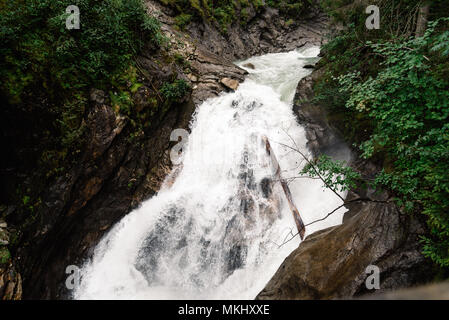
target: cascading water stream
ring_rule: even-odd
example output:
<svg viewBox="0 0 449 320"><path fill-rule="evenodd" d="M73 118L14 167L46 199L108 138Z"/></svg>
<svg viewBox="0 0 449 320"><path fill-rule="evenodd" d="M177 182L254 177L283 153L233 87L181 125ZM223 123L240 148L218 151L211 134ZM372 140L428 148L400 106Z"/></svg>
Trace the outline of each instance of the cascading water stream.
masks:
<svg viewBox="0 0 449 320"><path fill-rule="evenodd" d="M291 233L296 233L295 224L280 184L273 179L272 166L262 143L262 136L267 136L279 161L283 178L296 177L304 164L300 155L281 145L298 146L304 154L308 154L304 129L296 122L291 106L297 82L310 72L302 67L315 59L320 49L315 47L304 50L255 57L237 63L241 66L251 62L255 69L247 68L250 74L237 90L206 101L197 108L192 123L188 144L184 147L182 165L173 182L164 184L159 193L123 218L99 243L92 258L83 266L81 286L73 293L76 299L253 299L275 272L287 255L297 247L300 241L299 236L279 247ZM321 218L340 204L341 200L330 191L324 190L321 181L309 179L294 179L289 184L294 200L305 223ZM325 220L309 226L306 234L341 223L343 208Z"/></svg>

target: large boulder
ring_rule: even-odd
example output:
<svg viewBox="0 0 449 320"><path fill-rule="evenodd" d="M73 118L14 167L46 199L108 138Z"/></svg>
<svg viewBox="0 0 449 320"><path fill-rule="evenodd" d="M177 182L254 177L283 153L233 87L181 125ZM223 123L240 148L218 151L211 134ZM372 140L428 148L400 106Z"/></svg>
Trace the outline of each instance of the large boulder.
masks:
<svg viewBox="0 0 449 320"><path fill-rule="evenodd" d="M234 91L238 88L239 84L239 82L237 80L228 78L222 78L219 82L227 88Z"/></svg>
<svg viewBox="0 0 449 320"><path fill-rule="evenodd" d="M376 265L380 270L380 288L377 292L409 286L428 280L429 268L419 250L418 238L422 231L419 223L410 217L400 213L395 204L388 202L367 201L361 205L349 210L352 217L342 225L319 231L311 235L286 259L273 277L256 299L330 299L350 297L372 292L366 288L365 282L370 273L365 272L368 265Z"/></svg>

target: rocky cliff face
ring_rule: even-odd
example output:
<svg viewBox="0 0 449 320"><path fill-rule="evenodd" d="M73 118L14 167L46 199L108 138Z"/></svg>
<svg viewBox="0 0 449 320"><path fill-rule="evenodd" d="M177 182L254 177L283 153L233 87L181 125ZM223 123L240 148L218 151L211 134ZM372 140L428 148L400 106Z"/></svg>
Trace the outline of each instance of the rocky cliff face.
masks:
<svg viewBox="0 0 449 320"><path fill-rule="evenodd" d="M256 10L252 4L248 3L246 10L248 22L243 26L238 20L229 25L225 35L208 20L193 21L187 25L183 31L194 42L209 52L226 59L233 60L247 58L254 55L290 51L306 45L320 45L324 39L323 35L327 30L328 18L319 8L318 4L314 5L298 19L289 19L281 14L277 9L265 6L262 11ZM175 23L173 10L155 1L148 1L149 10L165 24L173 28Z"/></svg>
<svg viewBox="0 0 449 320"><path fill-rule="evenodd" d="M185 33L175 31L170 10L153 1L147 1L148 9L163 22L162 28L170 42L171 54L183 61L184 67L150 51L137 58L142 85L133 96L137 108L149 108L149 95L155 93L154 83L171 82L174 78L183 79L191 85L192 91L176 101L174 105L163 113L154 117L150 129L135 132L130 120L120 114L102 90L92 89L83 120L86 131L86 143L81 146L78 157L71 167L53 180L39 197L39 205L30 217L19 221L16 214L17 208L15 204L0 207L0 214L8 223L1 222L1 237L5 236L0 245L2 260L0 266L0 299L67 298L69 294L64 285L67 265L80 265L85 258L89 256L101 237L111 226L143 201L157 192L165 176L170 172L169 149L174 144L169 138L173 129L188 127L195 105L225 90L232 90L243 80L246 72L232 64L232 59L247 57L255 54L289 50L309 43L320 44L324 27L325 19L315 11L306 19L289 26L280 17L277 11L271 9L253 15L247 29L235 24L226 37L206 22L191 25ZM15 175L6 169L6 176ZM30 190L35 187L29 182Z"/></svg>
<svg viewBox="0 0 449 320"><path fill-rule="evenodd" d="M258 296L257 299L326 299L347 298L364 294L375 292L366 288L365 281L369 274L365 270L370 265L376 265L380 270L380 288L378 292L407 287L429 280L430 270L419 251L418 237L423 231L418 222L401 213L393 203L371 201L362 202L357 206L349 209L347 213L350 217L345 219L342 225L317 232L307 237L305 241L286 259L272 279Z"/></svg>
<svg viewBox="0 0 449 320"><path fill-rule="evenodd" d="M188 96L174 108L170 109L158 123L148 132L141 132L133 137L130 123L114 111L113 107L104 101L102 92L97 90L92 92L89 110L85 120L87 129L87 144L84 148L82 156L77 165L73 166L70 171L56 179L43 196L44 205L40 210L37 219L23 231L23 238L15 257L23 278L23 286L24 298L55 298L62 297L66 265L79 265L102 235L107 230L124 215L146 198L157 192L159 186L170 167L168 159L169 137L173 128L187 128L194 107L193 103ZM142 90L152 90L147 87Z"/></svg>
<svg viewBox="0 0 449 320"><path fill-rule="evenodd" d="M420 253L419 236L424 233L423 224L412 216L402 213L387 192L378 194L368 189L358 188L349 192L346 200L348 204L342 225L319 231L307 237L296 250L289 255L263 290L258 294L257 299L329 299L346 298L407 287L430 281L432 277L432 268ZM315 156L325 154L338 159L350 159L349 164L367 179L371 178L381 169L374 164L359 158L357 154L347 146L325 107L310 102L313 97L313 83L322 73L317 69L312 75L301 80L298 86L295 98L294 110L300 122L305 126L309 147ZM365 271L369 265L376 265L380 271L380 290L370 290L366 288L365 281L370 274ZM364 199L359 202L354 199Z"/></svg>

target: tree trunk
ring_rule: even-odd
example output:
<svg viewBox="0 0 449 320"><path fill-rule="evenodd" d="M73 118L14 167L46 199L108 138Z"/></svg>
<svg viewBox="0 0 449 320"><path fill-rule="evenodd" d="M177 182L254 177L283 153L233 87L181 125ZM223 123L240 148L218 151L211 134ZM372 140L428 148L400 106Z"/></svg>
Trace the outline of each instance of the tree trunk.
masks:
<svg viewBox="0 0 449 320"><path fill-rule="evenodd" d="M426 3L422 4L419 10L415 34L416 37L422 37L426 31L430 5L427 1Z"/></svg>
<svg viewBox="0 0 449 320"><path fill-rule="evenodd" d="M280 172L281 172L279 164L275 155L272 149L267 137L263 136L263 139L265 143L266 151L269 156L274 167L274 172L275 176L280 182L286 196L290 209L292 212L295 223L297 227L298 233L300 236L301 240L303 240L305 235L305 226L299 212L294 204L292 195L286 181L282 178Z"/></svg>

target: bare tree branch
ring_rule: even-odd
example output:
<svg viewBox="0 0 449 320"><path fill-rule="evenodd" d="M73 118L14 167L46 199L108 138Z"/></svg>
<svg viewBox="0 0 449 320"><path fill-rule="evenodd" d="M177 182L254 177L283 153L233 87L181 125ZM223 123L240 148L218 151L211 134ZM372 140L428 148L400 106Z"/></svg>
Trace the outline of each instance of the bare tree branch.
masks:
<svg viewBox="0 0 449 320"><path fill-rule="evenodd" d="M293 142L295 146L296 147L292 147L286 144L279 142L274 141L274 142L279 144L280 145L295 151L300 154L303 158L311 167L320 180L325 184L327 188L331 190L334 194L344 202L345 201L343 197L334 189L329 185L321 175L316 167L299 149L294 140L288 133L284 131L287 135Z"/></svg>
<svg viewBox="0 0 449 320"><path fill-rule="evenodd" d="M355 202L362 201L368 201L382 203L387 203L390 201L386 200L375 200L368 198L364 198L360 197L360 198L353 199L348 201L344 201L344 203L334 209L330 212L326 214L327 215L322 218L318 219L304 225L306 227L316 223L324 220L337 211L348 204ZM276 242L276 246L277 244L279 249L280 248L287 243L294 239L298 234L298 233L294 234L290 233L286 235L292 234L292 237L286 241L284 237L284 242L279 245Z"/></svg>

